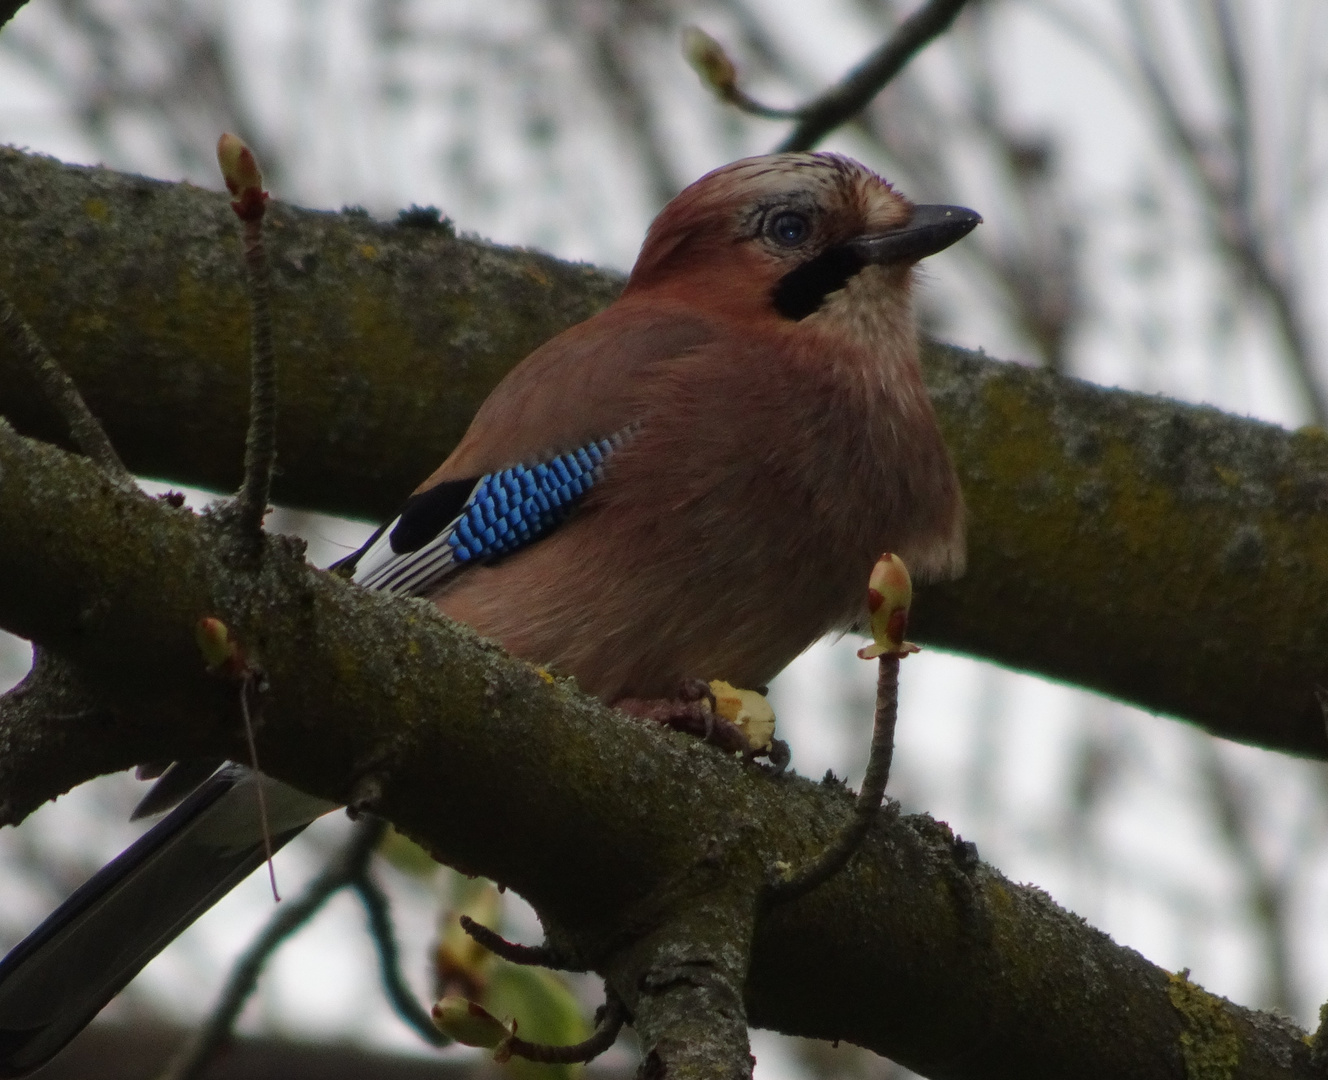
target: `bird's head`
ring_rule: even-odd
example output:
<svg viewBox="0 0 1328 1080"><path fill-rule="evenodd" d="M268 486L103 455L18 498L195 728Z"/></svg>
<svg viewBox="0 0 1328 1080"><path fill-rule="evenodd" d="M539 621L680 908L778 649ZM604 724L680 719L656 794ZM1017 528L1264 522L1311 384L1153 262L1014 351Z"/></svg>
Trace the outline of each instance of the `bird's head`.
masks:
<svg viewBox="0 0 1328 1080"><path fill-rule="evenodd" d="M819 153L785 153L740 160L713 171L689 186L665 207L650 228L628 284L628 292L647 290L688 295L714 305L798 321L819 310L824 302L868 266L897 268L902 279L914 263L949 246L972 230L982 220L976 212L955 206L914 205L868 168L843 156Z"/></svg>

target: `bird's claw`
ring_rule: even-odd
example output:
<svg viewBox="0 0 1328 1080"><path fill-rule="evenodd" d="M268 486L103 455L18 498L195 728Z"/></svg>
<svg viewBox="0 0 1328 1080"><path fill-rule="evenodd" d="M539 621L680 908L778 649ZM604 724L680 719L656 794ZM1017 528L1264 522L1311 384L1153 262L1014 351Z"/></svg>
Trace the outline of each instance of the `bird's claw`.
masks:
<svg viewBox="0 0 1328 1080"><path fill-rule="evenodd" d="M714 685L702 679L688 679L681 682L676 696L669 698L624 698L615 702L615 707L631 715L664 724L675 730L695 736L730 753L741 753L746 760L768 757L777 774L782 773L789 763L790 756L787 743L773 739L763 746L754 746L749 732L722 713L718 706Z"/></svg>
<svg viewBox="0 0 1328 1080"><path fill-rule="evenodd" d="M780 776L786 771L791 761L791 753L788 743L781 739L772 738L769 745L763 750L752 751L750 756L754 759L763 755L767 757L773 770L773 775Z"/></svg>

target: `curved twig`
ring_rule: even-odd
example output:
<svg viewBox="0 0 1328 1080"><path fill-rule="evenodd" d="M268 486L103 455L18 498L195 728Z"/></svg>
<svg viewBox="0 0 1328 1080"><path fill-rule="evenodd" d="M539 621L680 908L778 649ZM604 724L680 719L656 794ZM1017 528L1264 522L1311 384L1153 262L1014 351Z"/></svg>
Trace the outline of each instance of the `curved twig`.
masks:
<svg viewBox="0 0 1328 1080"><path fill-rule="evenodd" d="M508 941L496 932L463 913L459 918L461 928L479 944L501 958L515 964L527 966L539 966L557 970L581 971L586 969L571 964L567 958L548 945L528 946Z"/></svg>
<svg viewBox="0 0 1328 1080"><path fill-rule="evenodd" d="M357 822L348 841L298 897L284 902L261 932L235 964L218 1000L206 1022L175 1056L159 1076L157 1080L195 1080L202 1075L215 1053L225 1044L244 1005L256 987L258 979L270 958L284 942L309 921L337 891L365 880L368 863L387 827L386 822L366 815ZM382 962L382 940L375 930L375 940L378 945ZM444 1037L434 1029L431 1043Z"/></svg>
<svg viewBox="0 0 1328 1080"><path fill-rule="evenodd" d="M947 30L968 0L931 0L901 23L892 36L835 86L795 111L800 117L798 124L779 146L778 151L809 150L833 130L857 114L928 44Z"/></svg>
<svg viewBox="0 0 1328 1080"><path fill-rule="evenodd" d="M570 1064L587 1063L611 1048L627 1019L627 1009L612 991L607 991L605 1005L597 1012L595 1032L581 1043L562 1046L530 1042L513 1035L501 1044L500 1053L544 1064Z"/></svg>
<svg viewBox="0 0 1328 1080"><path fill-rule="evenodd" d="M369 875L366 866L364 872L351 883L364 907L378 955L380 968L380 979L389 1002L400 1019L407 1024L424 1040L435 1046L449 1045L450 1041L435 1025L427 1012L419 1003L406 983L400 967L400 953L392 926L387 897Z"/></svg>
<svg viewBox="0 0 1328 1080"><path fill-rule="evenodd" d="M869 761L850 821L816 858L806 865L770 882L765 898L772 905L782 904L801 896L823 883L840 870L858 848L881 806L891 767L898 701L899 655L881 655L879 662L877 699Z"/></svg>

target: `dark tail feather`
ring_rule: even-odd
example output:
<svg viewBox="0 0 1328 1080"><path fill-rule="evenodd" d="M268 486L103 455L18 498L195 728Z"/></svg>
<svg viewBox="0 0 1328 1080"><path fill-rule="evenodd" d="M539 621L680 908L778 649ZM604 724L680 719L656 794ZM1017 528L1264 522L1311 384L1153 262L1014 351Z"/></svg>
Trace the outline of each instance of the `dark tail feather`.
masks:
<svg viewBox="0 0 1328 1080"><path fill-rule="evenodd" d="M131 821L155 816L176 806L201 785L225 763L222 759L192 759L173 762L160 773L153 785L136 806L130 816Z"/></svg>
<svg viewBox="0 0 1328 1080"><path fill-rule="evenodd" d="M152 829L92 877L0 962L0 1077L21 1077L44 1064L85 1026L168 943L266 859L255 786L264 783L274 851L335 806L238 766L229 766L216 773Z"/></svg>

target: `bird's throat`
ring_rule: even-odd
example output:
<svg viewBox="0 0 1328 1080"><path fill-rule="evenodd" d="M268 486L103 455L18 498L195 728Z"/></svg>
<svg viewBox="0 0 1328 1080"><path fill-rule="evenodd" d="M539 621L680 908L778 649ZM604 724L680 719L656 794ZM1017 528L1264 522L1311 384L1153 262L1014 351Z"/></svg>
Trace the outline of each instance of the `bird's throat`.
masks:
<svg viewBox="0 0 1328 1080"><path fill-rule="evenodd" d="M877 360L880 373L886 378L917 370L917 332L907 270L868 266L853 276L842 289L828 296L817 312L805 320L808 328L814 327L833 340L846 342L863 350Z"/></svg>

